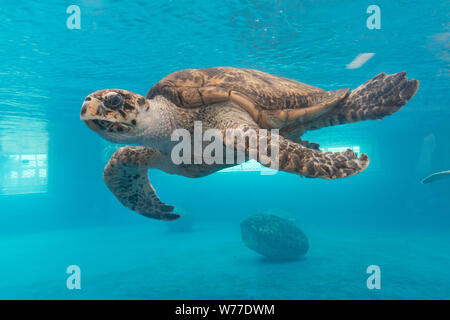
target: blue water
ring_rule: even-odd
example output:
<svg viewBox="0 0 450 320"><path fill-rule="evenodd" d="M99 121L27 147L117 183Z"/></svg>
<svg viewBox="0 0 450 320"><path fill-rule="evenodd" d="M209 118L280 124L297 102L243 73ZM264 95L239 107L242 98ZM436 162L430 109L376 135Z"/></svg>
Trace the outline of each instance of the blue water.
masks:
<svg viewBox="0 0 450 320"><path fill-rule="evenodd" d="M2 0L0 11L0 298L49 299L111 298L130 299L448 299L450 295L450 179L426 185L419 184L422 178L433 172L450 169L449 28L449 1L375 1L381 10L381 30L369 30L366 25L368 7L373 1L177 1L109 1L105 0L25 2ZM218 173L199 179L190 179L151 170L150 177L162 200L179 208L193 226L184 232L170 229L167 223L143 217L122 207L102 182L102 169L117 146L103 140L79 121L79 110L86 95L102 88L122 88L145 95L149 88L167 74L180 69L226 66L253 68L302 81L325 89L354 88L381 72L392 73L404 70L421 84L417 94L402 110L382 121L369 121L308 132L306 138L327 147L357 147L372 158L369 168L355 177L334 181L303 179L291 174L261 175L257 172ZM240 238L239 223L253 213L274 213L296 222L309 238L310 250L302 261L281 263L267 260L245 247ZM68 30L66 9L73 3L81 8L81 29ZM377 264L381 271L381 289L368 290L366 267ZM67 290L68 265L78 265L81 271L81 290ZM357 69L346 69L347 65L360 53L375 53L374 57Z"/></svg>

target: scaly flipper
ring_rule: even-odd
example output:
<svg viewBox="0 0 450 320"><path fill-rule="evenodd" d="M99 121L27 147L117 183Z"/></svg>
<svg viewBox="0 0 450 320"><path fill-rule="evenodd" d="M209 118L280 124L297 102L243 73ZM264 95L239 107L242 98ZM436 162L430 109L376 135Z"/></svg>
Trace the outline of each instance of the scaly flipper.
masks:
<svg viewBox="0 0 450 320"><path fill-rule="evenodd" d="M114 153L105 168L103 176L105 183L109 189L122 204L128 208L139 213L144 216L151 218L162 220L173 220L178 219L180 215L172 213L174 207L164 204L158 197L148 178L148 169L157 166L160 160L161 156L160 152L151 148L145 147L122 147Z"/></svg>
<svg viewBox="0 0 450 320"><path fill-rule="evenodd" d="M308 148L284 138L279 135L274 136L268 130L267 135L267 150L266 155L271 155L271 143L278 144L279 149L277 158L272 160L267 157L260 159L260 152L257 157L251 156L257 153L255 149L251 149L249 143L250 139L230 139L224 130L224 143L227 147L231 147L238 150L244 150L248 156L258 161L262 164L274 168L278 166L271 161L278 162L279 170L298 174L302 176L329 179L334 179L352 176L366 169L369 164L369 157L365 154L361 154L360 158L350 149L344 152L325 152L320 150ZM260 141L260 129L256 126L251 126L247 124L234 125L235 131L234 136L239 136L239 134L250 136L250 130L255 130L257 137L257 141Z"/></svg>
<svg viewBox="0 0 450 320"><path fill-rule="evenodd" d="M388 75L382 73L353 90L351 90L347 97L338 105L327 114L306 126L306 130L311 130L318 129L323 127L356 122L366 120L380 120L384 117L391 115L397 111L409 101L415 94L419 86L419 81L414 79L410 80L406 77L406 72L403 71L396 74Z"/></svg>

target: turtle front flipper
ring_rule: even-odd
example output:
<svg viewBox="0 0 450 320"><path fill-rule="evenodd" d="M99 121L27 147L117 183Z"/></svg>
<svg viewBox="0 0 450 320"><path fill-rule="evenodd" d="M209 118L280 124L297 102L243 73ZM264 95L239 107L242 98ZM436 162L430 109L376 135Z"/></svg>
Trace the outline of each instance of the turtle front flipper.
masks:
<svg viewBox="0 0 450 320"><path fill-rule="evenodd" d="M170 206L162 202L158 197L148 178L148 169L156 166L159 162L161 155L159 151L146 147L122 147L114 153L105 168L103 175L104 181L108 188L123 205L132 210L146 217L162 220L173 220L178 219L180 215L172 213L174 206Z"/></svg>
<svg viewBox="0 0 450 320"><path fill-rule="evenodd" d="M326 152L299 144L289 140L277 134L273 134L266 130L263 131L255 125L243 124L233 126L233 133L224 132L224 143L227 148L232 148L245 151L247 156L259 162L263 165L271 168L312 178L333 179L348 177L358 174L367 168L369 164L369 157L365 154L361 154L360 158L354 152L349 149L344 152ZM265 141L264 146L267 150L263 152L260 150L263 146L250 145L250 141ZM255 139L250 137L256 133ZM274 150L279 150L274 155ZM311 144L306 141L306 145Z"/></svg>
<svg viewBox="0 0 450 320"><path fill-rule="evenodd" d="M302 176L326 179L335 179L354 176L367 168L369 164L369 159L366 154L362 154L359 158L352 150L348 149L344 152L327 152L316 149L308 148L284 139L280 137L279 162L279 168L284 171L298 174Z"/></svg>

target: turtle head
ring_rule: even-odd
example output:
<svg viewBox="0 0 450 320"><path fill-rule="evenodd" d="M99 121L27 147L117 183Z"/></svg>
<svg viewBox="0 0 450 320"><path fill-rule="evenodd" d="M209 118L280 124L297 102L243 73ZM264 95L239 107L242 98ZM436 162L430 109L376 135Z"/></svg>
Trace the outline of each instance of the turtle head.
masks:
<svg viewBox="0 0 450 320"><path fill-rule="evenodd" d="M87 96L82 106L80 114L80 119L85 122L88 127L107 140L117 143L134 143L144 130L144 124L140 123L139 119L139 115L146 106L147 100L142 96L129 91L118 89L107 89L97 91Z"/></svg>

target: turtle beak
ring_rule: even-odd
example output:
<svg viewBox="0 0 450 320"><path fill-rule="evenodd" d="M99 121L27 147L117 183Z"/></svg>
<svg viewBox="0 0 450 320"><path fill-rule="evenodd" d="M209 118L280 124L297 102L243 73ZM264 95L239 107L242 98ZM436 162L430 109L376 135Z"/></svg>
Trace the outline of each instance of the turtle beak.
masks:
<svg viewBox="0 0 450 320"><path fill-rule="evenodd" d="M106 115L106 109L102 102L94 97L88 96L83 103L80 113L80 120L84 121L89 128L94 131L98 132L106 129L106 124L104 125L102 120L100 119L104 119Z"/></svg>
<svg viewBox="0 0 450 320"><path fill-rule="evenodd" d="M80 119L84 121L96 119L107 116L106 115L106 109L102 102L99 100L90 96L88 96L83 103L80 113Z"/></svg>
<svg viewBox="0 0 450 320"><path fill-rule="evenodd" d="M88 96L83 103L80 113L80 119L85 122L88 127L95 132L100 133L105 132L122 134L131 131L131 125L125 122L121 122L105 107L102 101L98 99L91 96Z"/></svg>

